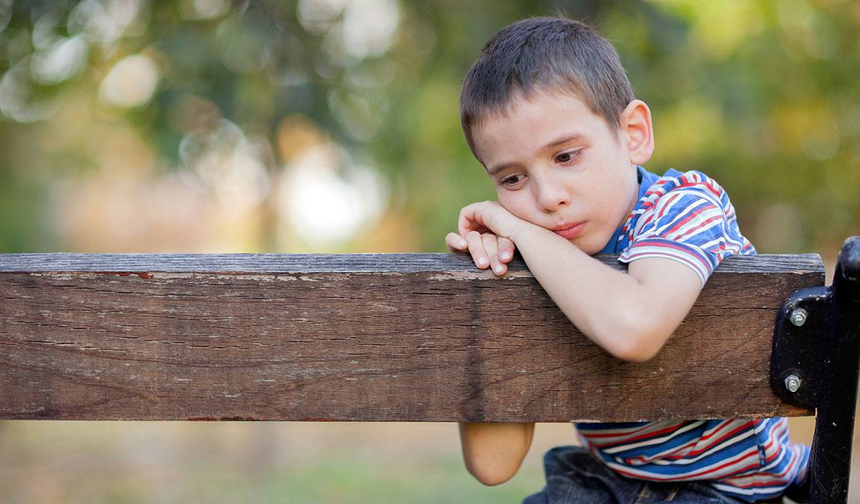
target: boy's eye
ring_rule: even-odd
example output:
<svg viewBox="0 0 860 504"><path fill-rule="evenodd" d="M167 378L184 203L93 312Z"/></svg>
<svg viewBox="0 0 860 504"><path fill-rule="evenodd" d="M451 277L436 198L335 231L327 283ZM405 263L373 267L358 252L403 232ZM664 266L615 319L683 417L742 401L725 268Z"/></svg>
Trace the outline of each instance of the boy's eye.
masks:
<svg viewBox="0 0 860 504"><path fill-rule="evenodd" d="M565 152L561 153L556 156L556 161L562 163L567 163L571 161L579 154L579 150L575 150L577 151L573 151Z"/></svg>
<svg viewBox="0 0 860 504"><path fill-rule="evenodd" d="M522 176L518 175L512 175L514 176L507 177L501 180L501 184L506 185L514 185L521 181Z"/></svg>

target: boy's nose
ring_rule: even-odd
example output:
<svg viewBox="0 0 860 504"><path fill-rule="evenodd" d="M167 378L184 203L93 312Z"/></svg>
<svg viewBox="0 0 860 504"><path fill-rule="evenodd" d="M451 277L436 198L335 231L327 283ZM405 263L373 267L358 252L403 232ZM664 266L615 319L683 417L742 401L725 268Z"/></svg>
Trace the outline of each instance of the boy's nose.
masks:
<svg viewBox="0 0 860 504"><path fill-rule="evenodd" d="M544 179L537 184L537 202L539 207L545 212L553 212L570 204L570 197L567 191L559 184L551 180Z"/></svg>

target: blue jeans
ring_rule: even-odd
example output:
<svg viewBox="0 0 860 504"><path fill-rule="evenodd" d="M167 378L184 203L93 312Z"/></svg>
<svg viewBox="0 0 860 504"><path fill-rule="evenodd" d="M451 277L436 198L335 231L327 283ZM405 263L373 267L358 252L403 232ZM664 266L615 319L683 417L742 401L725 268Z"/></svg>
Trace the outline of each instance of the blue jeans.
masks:
<svg viewBox="0 0 860 504"><path fill-rule="evenodd" d="M738 504L743 502L720 493L706 482L679 482L660 483L627 478L616 473L590 453L587 449L575 446L564 446L551 449L544 455L544 464L547 482L546 487L540 492L526 498L522 504L646 504L670 502L674 504Z"/></svg>

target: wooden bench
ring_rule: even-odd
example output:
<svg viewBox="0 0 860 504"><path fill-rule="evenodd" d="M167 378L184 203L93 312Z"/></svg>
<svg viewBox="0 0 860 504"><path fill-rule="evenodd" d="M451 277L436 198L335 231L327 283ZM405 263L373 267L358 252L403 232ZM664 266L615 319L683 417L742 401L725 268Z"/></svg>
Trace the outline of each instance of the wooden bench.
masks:
<svg viewBox="0 0 860 504"><path fill-rule="evenodd" d="M691 312L658 356L646 363L626 363L613 358L578 332L519 261L503 279L475 268L468 257L448 254L275 255L271 254L210 255L0 254L0 419L388 421L526 421L533 422L612 421L818 415L812 459L812 500L817 503L846 502L860 349L860 237L843 245L833 287L824 287L824 268L817 254L729 257L714 273ZM613 267L622 268L612 256L599 258Z"/></svg>

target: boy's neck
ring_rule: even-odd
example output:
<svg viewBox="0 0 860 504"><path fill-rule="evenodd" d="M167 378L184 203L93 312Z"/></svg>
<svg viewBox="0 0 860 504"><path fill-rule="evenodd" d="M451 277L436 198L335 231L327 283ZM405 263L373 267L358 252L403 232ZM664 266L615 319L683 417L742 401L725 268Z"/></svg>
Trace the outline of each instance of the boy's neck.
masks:
<svg viewBox="0 0 860 504"><path fill-rule="evenodd" d="M622 221L617 226L615 231L603 248L598 254L612 254L617 253L615 249L622 231L622 228L629 218L638 201L641 190L641 186L644 176L644 168L637 165L635 169L637 180L634 189L631 204Z"/></svg>

